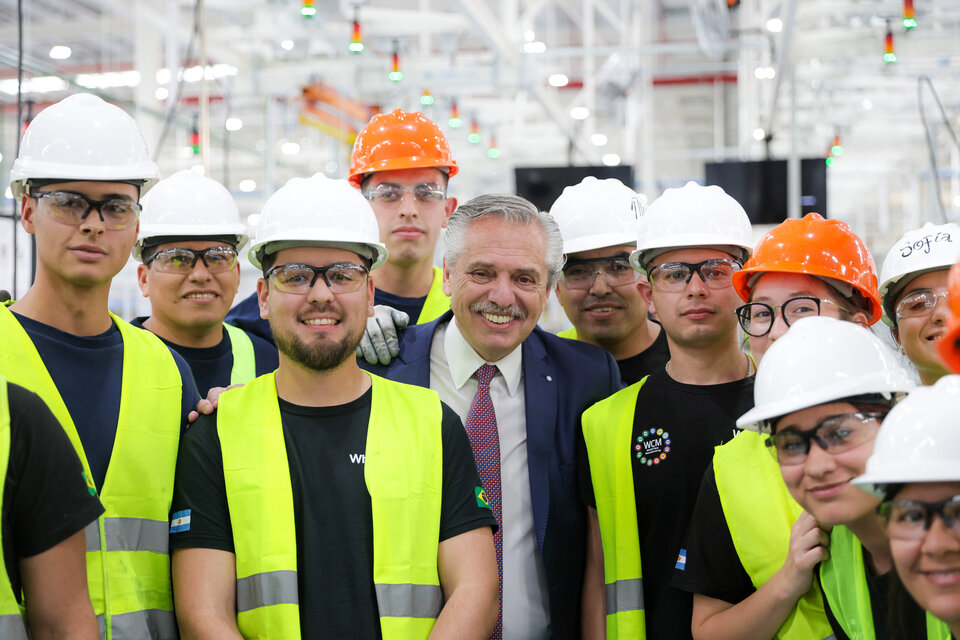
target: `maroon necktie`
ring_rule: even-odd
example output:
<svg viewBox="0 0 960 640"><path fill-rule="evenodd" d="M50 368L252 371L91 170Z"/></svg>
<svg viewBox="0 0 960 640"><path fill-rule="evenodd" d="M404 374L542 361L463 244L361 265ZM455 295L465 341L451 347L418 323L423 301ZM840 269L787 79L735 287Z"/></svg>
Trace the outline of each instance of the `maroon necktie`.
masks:
<svg viewBox="0 0 960 640"><path fill-rule="evenodd" d="M477 390L466 419L465 426L477 465L480 478L486 495L498 525L494 538L498 569L499 597L498 607L499 611L497 623L490 640L502 640L502 534L500 460L500 450L496 416L491 398L489 384L498 371L495 365L485 364L478 368L475 374L478 384Z"/></svg>

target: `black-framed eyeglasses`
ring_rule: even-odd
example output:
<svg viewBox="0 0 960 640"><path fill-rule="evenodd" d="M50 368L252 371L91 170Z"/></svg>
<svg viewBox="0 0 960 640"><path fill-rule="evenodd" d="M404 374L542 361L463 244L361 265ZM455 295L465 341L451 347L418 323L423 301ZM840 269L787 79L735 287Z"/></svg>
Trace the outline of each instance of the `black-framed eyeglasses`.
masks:
<svg viewBox="0 0 960 640"><path fill-rule="evenodd" d="M944 288L936 289L921 289L913 291L902 299L898 304L896 308L896 319L907 317L916 317L928 315L933 311L940 299L947 300L947 290Z"/></svg>
<svg viewBox="0 0 960 640"><path fill-rule="evenodd" d="M852 449L874 437L887 412L856 412L831 416L819 422L814 428L807 430L799 430L791 427L770 436L765 442L781 466L790 466L802 464L806 460L813 440L822 449L832 454L838 454Z"/></svg>
<svg viewBox="0 0 960 640"><path fill-rule="evenodd" d="M927 502L912 500L895 500L883 503L878 507L878 511L887 521L887 533L892 538L906 540L922 539L932 523L933 516L938 514L953 536L960 540L960 494L937 502Z"/></svg>
<svg viewBox="0 0 960 640"><path fill-rule="evenodd" d="M648 274L649 281L657 288L669 292L679 292L684 290L691 280L694 274L698 275L708 288L715 289L720 289L731 286L733 273L740 270L743 264L733 259L711 259L697 263L675 262L666 262L651 268Z"/></svg>
<svg viewBox="0 0 960 640"><path fill-rule="evenodd" d="M567 289L576 290L586 290L591 288L597 275L602 275L609 286L614 287L629 284L636 282L638 274L631 265L627 256L615 256L609 257L569 260L562 270L562 281Z"/></svg>
<svg viewBox="0 0 960 640"><path fill-rule="evenodd" d="M233 247L225 246L216 246L200 250L185 248L172 248L158 251L146 260L144 264L150 266L162 272L186 275L193 271L199 259L212 275L232 270L236 266L238 256L237 252Z"/></svg>
<svg viewBox="0 0 960 640"><path fill-rule="evenodd" d="M104 200L93 200L82 194L68 191L37 191L30 196L47 204L41 210L58 222L68 225L78 227L95 208L105 228L111 230L121 230L136 225L141 211L141 205L133 200L118 198L111 198Z"/></svg>
<svg viewBox="0 0 960 640"><path fill-rule="evenodd" d="M842 310L842 306L827 299L822 299L812 296L799 296L787 300L781 305L770 305L758 302L747 303L735 309L739 323L744 332L753 337L762 337L770 332L775 321L776 310L780 309L782 319L788 327L801 318L819 316L821 312L821 303L830 304Z"/></svg>
<svg viewBox="0 0 960 640"><path fill-rule="evenodd" d="M318 278L322 277L324 282L333 294L351 293L360 289L366 281L366 277L369 272L366 267L350 263L337 263L321 267L297 263L273 266L264 275L278 291L302 295L307 293L312 289Z"/></svg>
<svg viewBox="0 0 960 640"><path fill-rule="evenodd" d="M436 203L446 198L445 188L435 183L424 183L409 187L388 183L381 183L375 187L367 190L363 194L368 200L388 205L401 203L407 192L412 193L415 201L424 204Z"/></svg>

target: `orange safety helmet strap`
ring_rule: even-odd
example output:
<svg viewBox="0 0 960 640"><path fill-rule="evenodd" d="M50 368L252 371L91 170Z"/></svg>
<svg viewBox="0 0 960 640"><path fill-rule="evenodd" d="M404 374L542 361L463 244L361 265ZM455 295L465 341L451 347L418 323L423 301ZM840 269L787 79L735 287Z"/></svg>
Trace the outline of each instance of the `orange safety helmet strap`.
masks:
<svg viewBox="0 0 960 640"><path fill-rule="evenodd" d="M941 358L948 368L955 373L960 373L960 261L950 269L948 280L948 301L951 315L948 320L947 332L942 337L938 344L938 350Z"/></svg>
<svg viewBox="0 0 960 640"><path fill-rule="evenodd" d="M742 299L747 303L758 275L769 272L794 273L834 279L850 285L862 296L869 325L880 319L882 314L875 263L864 242L842 221L825 219L817 213L809 213L802 218L786 220L769 231L757 244L751 257L740 271L733 274L733 286Z"/></svg>
<svg viewBox="0 0 960 640"><path fill-rule="evenodd" d="M449 178L459 171L456 162L452 159L447 141L440 128L433 122L418 112L405 112L398 108L391 113L375 115L359 134L353 147L349 177L349 182L359 188L365 176L372 172L418 168L437 168L446 172Z"/></svg>

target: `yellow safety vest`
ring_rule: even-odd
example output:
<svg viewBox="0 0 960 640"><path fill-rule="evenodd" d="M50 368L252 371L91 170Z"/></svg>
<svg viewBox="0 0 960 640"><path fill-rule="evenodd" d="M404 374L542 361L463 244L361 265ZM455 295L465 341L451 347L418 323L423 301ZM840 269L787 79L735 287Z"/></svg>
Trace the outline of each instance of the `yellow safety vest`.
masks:
<svg viewBox="0 0 960 640"><path fill-rule="evenodd" d="M373 576L383 640L427 639L443 604L437 566L442 486L441 406L438 395L432 390L389 381L372 375L372 401L366 442L364 477L371 500L373 527ZM236 558L238 627L245 638L291 639L300 637L295 519L291 481L274 375L270 373L220 396L217 423L222 452L227 500L232 523Z"/></svg>
<svg viewBox="0 0 960 640"><path fill-rule="evenodd" d="M830 557L819 565L820 577L826 599L840 626L851 640L876 640L871 602L867 582L861 543L847 527L841 525L833 528L830 537ZM949 640L951 636L948 626L927 612L926 617L926 640Z"/></svg>
<svg viewBox="0 0 960 640"><path fill-rule="evenodd" d="M638 382L591 406L582 416L583 431L589 459L603 548L606 607L606 631L608 639L645 639L645 621L639 536L630 451L635 412L639 393L647 377Z"/></svg>
<svg viewBox="0 0 960 640"><path fill-rule="evenodd" d="M417 324L424 324L432 321L438 318L450 309L450 299L443 293L442 286L442 282L443 276L442 271L439 267L433 266L434 278L418 318Z"/></svg>
<svg viewBox="0 0 960 640"><path fill-rule="evenodd" d="M558 337L572 339L577 341L578 337L576 327L570 327L569 329L562 331L557 334Z"/></svg>
<svg viewBox="0 0 960 640"><path fill-rule="evenodd" d="M233 360L233 365L231 371L230 385L244 384L252 380L256 377L255 355L252 341L245 331L224 322L223 326L230 338Z"/></svg>
<svg viewBox="0 0 960 640"><path fill-rule="evenodd" d="M106 511L85 529L87 576L92 604L105 638L117 640L178 637L173 609L168 548L169 518L181 421L182 380L170 350L151 332L137 328L110 314L124 341L119 417L109 466L99 497ZM5 305L0 305L0 374L40 395L60 422L78 454L88 481L95 490L90 468L71 415L28 334ZM95 379L77 383L98 385L102 381Z"/></svg>
<svg viewBox="0 0 960 640"><path fill-rule="evenodd" d="M782 567L787 558L791 528L802 509L790 495L783 481L778 464L768 451L761 434L751 431L743 431L730 441L715 448L713 464L717 489L727 525L736 551L755 588L760 588ZM815 585L804 595L778 631L776 638L782 640L818 640L832 637L832 630L826 617L819 588Z"/></svg>
<svg viewBox="0 0 960 640"><path fill-rule="evenodd" d="M0 551L0 638L7 640L28 640L27 631L20 604L18 603L7 572L5 562ZM0 374L0 497L3 494L7 472L10 449L11 432L6 379ZM2 540L0 540L0 550L2 549Z"/></svg>

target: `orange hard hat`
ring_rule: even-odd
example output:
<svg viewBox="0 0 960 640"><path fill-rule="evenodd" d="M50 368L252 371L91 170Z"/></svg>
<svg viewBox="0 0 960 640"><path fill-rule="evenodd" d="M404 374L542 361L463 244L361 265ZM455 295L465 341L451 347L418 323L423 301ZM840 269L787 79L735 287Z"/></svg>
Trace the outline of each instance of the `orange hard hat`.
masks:
<svg viewBox="0 0 960 640"><path fill-rule="evenodd" d="M388 114L376 114L358 135L353 146L349 182L358 188L367 174L375 172L402 169L435 167L446 170L449 178L458 172L457 164L452 158L447 140L438 126L419 112L405 112L399 108Z"/></svg>
<svg viewBox="0 0 960 640"><path fill-rule="evenodd" d="M938 342L938 350L941 358L946 366L955 373L960 373L960 261L950 269L948 280L948 293L947 298L951 314L948 320L947 331Z"/></svg>
<svg viewBox="0 0 960 640"><path fill-rule="evenodd" d="M881 318L882 313L875 262L863 241L842 221L825 219L817 213L809 213L802 218L786 220L769 231L757 244L751 257L745 264L743 269L733 275L733 285L744 302L748 301L758 275L767 272L781 272L802 274L832 279L848 285L862 297L862 306L868 317L868 323L873 324Z"/></svg>

